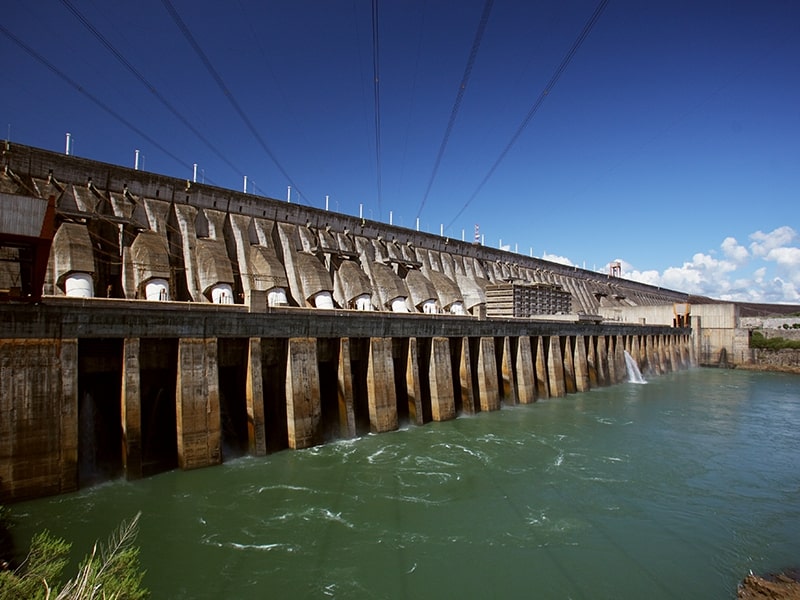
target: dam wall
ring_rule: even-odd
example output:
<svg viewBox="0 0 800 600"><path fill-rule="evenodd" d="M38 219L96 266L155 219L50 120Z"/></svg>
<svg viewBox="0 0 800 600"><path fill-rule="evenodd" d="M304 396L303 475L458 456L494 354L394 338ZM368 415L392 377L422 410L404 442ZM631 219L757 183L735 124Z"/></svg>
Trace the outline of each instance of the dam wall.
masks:
<svg viewBox="0 0 800 600"><path fill-rule="evenodd" d="M46 271L39 273L41 294L55 295L243 304L251 291L266 291L268 305L437 314L446 313L478 316L485 312L488 287L509 282L560 289L571 295L570 309L558 308L561 313L596 315L601 308L662 305L686 301L686 294L497 249L334 212L14 144L6 143L2 153L0 196L4 207L28 203L30 215L42 213L51 202L55 215L45 259ZM0 264L0 292L26 297L26 256L15 246L3 244L10 234L0 225L0 242L8 260ZM30 228L29 239L40 243L45 236L39 224Z"/></svg>
<svg viewBox="0 0 800 600"><path fill-rule="evenodd" d="M466 316L365 313L361 311L270 308L257 301L252 306L46 297L40 304L8 303L0 306L0 415L0 503L70 491L119 476L135 479L176 468L189 469L211 466L245 454L260 456L280 450L305 448L330 441L395 430L404 425L417 426L615 384L626 380L625 351L635 358L644 373L655 375L689 367L695 362L690 329L535 321L527 319L481 320Z"/></svg>

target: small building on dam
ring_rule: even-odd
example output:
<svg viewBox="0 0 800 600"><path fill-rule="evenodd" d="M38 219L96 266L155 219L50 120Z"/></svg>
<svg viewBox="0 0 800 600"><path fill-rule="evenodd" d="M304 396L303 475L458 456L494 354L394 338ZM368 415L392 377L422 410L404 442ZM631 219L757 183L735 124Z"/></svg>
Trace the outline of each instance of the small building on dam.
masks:
<svg viewBox="0 0 800 600"><path fill-rule="evenodd" d="M402 423L422 424L625 381L625 352L647 373L663 373L704 362L698 332L687 294L392 225L5 142L0 183L0 503L65 492L111 477L139 478L168 469L210 466L246 453L261 455L286 448L305 448L328 440L396 429Z"/></svg>

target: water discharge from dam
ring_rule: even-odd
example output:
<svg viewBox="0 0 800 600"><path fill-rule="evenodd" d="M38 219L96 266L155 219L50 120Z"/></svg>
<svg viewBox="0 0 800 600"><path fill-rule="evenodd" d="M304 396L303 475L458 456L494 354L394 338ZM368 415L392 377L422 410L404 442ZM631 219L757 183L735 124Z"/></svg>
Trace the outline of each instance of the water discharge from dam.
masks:
<svg viewBox="0 0 800 600"><path fill-rule="evenodd" d="M738 581L750 571L767 572L797 565L800 554L800 436L800 381L796 376L696 368L655 378L646 385L623 384L449 421L258 458L245 457L214 468L168 472L135 482L115 480L76 493L14 505L16 543L25 545L33 533L45 528L74 542L74 559L90 550L95 538L106 538L120 521L142 511L139 539L146 583L155 598L488 598L733 598Z"/></svg>

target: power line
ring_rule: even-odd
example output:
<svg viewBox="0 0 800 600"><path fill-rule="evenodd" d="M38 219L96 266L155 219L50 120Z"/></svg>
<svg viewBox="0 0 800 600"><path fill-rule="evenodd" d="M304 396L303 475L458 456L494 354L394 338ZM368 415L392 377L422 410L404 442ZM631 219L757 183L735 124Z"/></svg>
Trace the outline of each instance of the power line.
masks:
<svg viewBox="0 0 800 600"><path fill-rule="evenodd" d="M486 0L484 7L464 72L460 83L455 101L451 111L450 117L435 161L434 166L418 211L416 216L419 218L428 197L437 173L451 134L470 77L492 8L493 4L493 0Z"/></svg>
<svg viewBox="0 0 800 600"><path fill-rule="evenodd" d="M37 52L13 34L0 23L0 30L4 34L32 57L44 65L60 78L99 107L128 128L158 149L177 163L183 166L188 170L193 168L163 146L98 98L92 94Z"/></svg>
<svg viewBox="0 0 800 600"><path fill-rule="evenodd" d="M239 175L245 175L224 156L220 153L214 145L198 130L146 79L143 74L139 71L107 40L69 0L61 0L63 5L116 57L119 62L143 84L159 101L193 133L217 156Z"/></svg>
<svg viewBox="0 0 800 600"><path fill-rule="evenodd" d="M379 62L379 42L378 19L378 0L372 0L372 7L373 58L374 92L375 129L376 147L377 194L378 214L379 218L381 217L382 181L381 173L382 167L381 162L381 126L380 117Z"/></svg>
<svg viewBox="0 0 800 600"><path fill-rule="evenodd" d="M200 59L224 95L268 156L297 193L300 199L305 197L277 158L267 145L253 124L239 104L192 34L188 27L177 12L170 0L162 0L162 3L183 35Z"/></svg>
<svg viewBox="0 0 800 600"><path fill-rule="evenodd" d="M448 229L464 211L480 192L499 166L523 132L555 85L594 26L608 3L608 0L601 0L594 12L578 36L534 103L510 140L479 185L447 226Z"/></svg>

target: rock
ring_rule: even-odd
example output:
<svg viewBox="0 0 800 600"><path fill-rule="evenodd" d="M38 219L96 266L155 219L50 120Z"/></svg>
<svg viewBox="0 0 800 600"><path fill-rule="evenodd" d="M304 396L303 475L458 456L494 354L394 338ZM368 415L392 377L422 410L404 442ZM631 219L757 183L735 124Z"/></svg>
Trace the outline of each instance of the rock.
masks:
<svg viewBox="0 0 800 600"><path fill-rule="evenodd" d="M791 570L773 575L769 575L764 578L751 574L746 577L739 586L737 596L741 600L800 600L800 570Z"/></svg>

